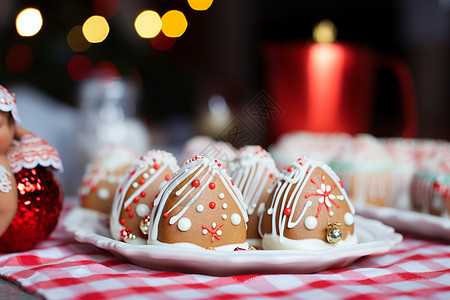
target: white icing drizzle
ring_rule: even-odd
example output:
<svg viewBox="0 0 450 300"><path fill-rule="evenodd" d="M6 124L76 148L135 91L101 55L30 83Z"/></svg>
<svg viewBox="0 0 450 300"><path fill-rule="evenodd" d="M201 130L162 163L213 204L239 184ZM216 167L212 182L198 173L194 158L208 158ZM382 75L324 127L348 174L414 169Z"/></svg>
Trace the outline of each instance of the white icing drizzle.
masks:
<svg viewBox="0 0 450 300"><path fill-rule="evenodd" d="M149 238L149 242L158 240L158 229L161 217L166 213L168 214L174 210L177 206L183 206L183 209L178 213L170 218L169 223L173 224L182 217L187 210L191 207L200 196L204 189L208 187L213 178L217 175L240 210L245 222L248 222L248 217L246 211L246 207L239 190L230 182L229 177L223 167L219 166L217 161L209 158L200 156L189 161L182 167L178 173L174 175L166 186L159 194L154 203L156 208L152 211ZM169 197L173 193L178 196L183 195L168 211L164 211L165 205ZM199 180L200 185L197 188L192 186L192 180ZM180 188L179 184L188 178L193 179L188 181ZM198 176L204 173L200 179Z"/></svg>
<svg viewBox="0 0 450 300"><path fill-rule="evenodd" d="M231 177L233 178L236 185L241 191L245 202L247 206L247 211L248 215L252 215L268 181L271 180L270 174L274 178L278 177L279 172L274 162L269 153L259 146L250 145L239 149L239 158L236 164L233 164L234 168L231 172Z"/></svg>
<svg viewBox="0 0 450 300"><path fill-rule="evenodd" d="M298 225L301 220L305 215L308 209L313 204L309 199L305 204L302 209L299 206L300 196L305 187L310 181L310 177L316 168L321 168L324 172L328 174L335 183L340 192L347 203L352 215L356 212L346 193L339 183L339 178L333 170L327 164L313 160L305 156L295 162L278 177L274 185L275 191L271 204L266 213L271 217L272 233L279 232L279 242L283 242L284 236L284 227L293 228ZM315 192L320 195L323 195L323 191L330 191L331 187L321 184L319 189ZM294 220L295 211L299 208L302 210L298 218ZM286 216L283 212L285 208L292 208L290 215ZM326 203L329 200L322 196L318 199ZM259 222L258 230L260 235L263 236L261 229L261 222ZM278 220L275 213L279 208L280 213ZM289 193L290 197L288 198Z"/></svg>
<svg viewBox="0 0 450 300"><path fill-rule="evenodd" d="M113 237L118 240L121 240L120 233L123 227L119 222L119 218L121 211L131 204L133 202L134 198L140 196L141 192L145 191L168 167L172 172L176 172L179 168L176 159L171 153L161 150L154 149L149 151L136 162L130 170L129 175L124 177L122 182L117 188L111 211L110 226ZM151 167L154 170L154 164L159 164L159 168L155 172L153 176L149 176L145 181L145 183L141 185L125 200L125 196L127 192L137 180L137 178L146 174Z"/></svg>

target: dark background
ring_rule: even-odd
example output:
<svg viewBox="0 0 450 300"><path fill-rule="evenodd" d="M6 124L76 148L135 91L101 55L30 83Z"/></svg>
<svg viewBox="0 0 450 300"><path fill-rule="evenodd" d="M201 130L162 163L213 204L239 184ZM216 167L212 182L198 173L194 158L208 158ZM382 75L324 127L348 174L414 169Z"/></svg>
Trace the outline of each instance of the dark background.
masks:
<svg viewBox="0 0 450 300"><path fill-rule="evenodd" d="M218 93L224 96L233 111L237 112L249 102L259 91L264 90L264 66L261 56L261 47L264 43L274 41L300 41L311 40L312 26L326 17L334 22L338 30L337 40L367 46L377 53L392 54L404 59L410 66L414 77L419 110L419 126L418 137L450 139L450 71L450 0L364 0L275 1L263 0L215 0L207 11L198 12L191 9L186 0L171 0L157 1L129 0L120 2L119 12L109 20L110 32L106 40L99 44L94 44L82 54L88 56L94 64L101 61L109 61L115 64L121 75L134 78L140 85L138 116L144 118L149 125L168 126L179 118L193 125L212 94ZM78 83L73 81L66 72L67 63L75 54L66 43L66 35L73 26L82 24L90 16L94 14L93 1L44 1L0 0L0 82L7 87L14 84L23 83L38 87L56 99L73 107L78 106L77 91ZM168 51L157 51L149 41L138 36L133 28L134 19L141 10L153 9L161 14L171 9L182 10L188 21L188 29ZM377 101L372 113L375 119L381 120L389 126L371 128L371 133L380 136L392 136L397 133L388 129L399 122L398 92L388 71L381 70L378 75L379 87L376 92ZM28 6L39 8L44 18L43 28L36 36L28 38L19 37L15 29L14 21L18 12ZM32 49L32 65L24 72L12 72L6 66L6 56L10 48L18 44L30 45ZM192 134L203 132L192 125Z"/></svg>

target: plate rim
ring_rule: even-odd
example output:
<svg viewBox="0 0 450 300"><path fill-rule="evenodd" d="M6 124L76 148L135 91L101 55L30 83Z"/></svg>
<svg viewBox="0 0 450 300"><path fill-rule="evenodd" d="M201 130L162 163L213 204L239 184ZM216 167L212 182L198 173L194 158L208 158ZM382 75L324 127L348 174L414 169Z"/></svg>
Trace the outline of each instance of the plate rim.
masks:
<svg viewBox="0 0 450 300"><path fill-rule="evenodd" d="M148 268L154 268L136 262L142 255L155 260L181 261L184 265L179 268L165 268L163 263L155 269L161 269L185 272L183 266L200 261L207 263L228 265L225 270L218 272L193 267L193 271L187 268L188 273L197 273L221 276L225 275L248 274L255 270L260 269L260 266L255 266L256 263L261 263L266 266L274 266L274 270L261 271L257 273L280 273L276 271L287 273L312 273L332 268L344 267L364 256L386 253L393 247L402 241L403 236L390 227L377 220L370 219L359 215L355 215L355 223L366 222L370 223L374 226L374 230L382 229L384 234L379 236L374 240L357 244L314 251L310 250L266 250L221 252L223 251L207 251L197 248L183 248L158 245L138 245L128 244L86 229L72 220L80 213L85 217L94 219L94 221L101 222L102 214L76 205L69 211L64 220L63 226L66 231L72 234L77 242L90 244L122 258L129 262ZM303 270L290 270L288 266L291 262L297 266L301 263L309 264ZM309 260L320 257L320 261L315 264ZM342 261L341 266L333 264ZM237 270L232 270L234 265ZM358 236L358 226L356 232Z"/></svg>

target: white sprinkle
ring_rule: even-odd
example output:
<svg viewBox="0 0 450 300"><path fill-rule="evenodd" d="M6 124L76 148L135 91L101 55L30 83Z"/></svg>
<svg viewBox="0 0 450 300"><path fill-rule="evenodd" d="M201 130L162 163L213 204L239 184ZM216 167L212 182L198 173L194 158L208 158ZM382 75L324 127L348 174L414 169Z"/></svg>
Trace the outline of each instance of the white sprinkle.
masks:
<svg viewBox="0 0 450 300"><path fill-rule="evenodd" d="M222 214L222 219L226 220L227 218L227 214Z"/></svg>
<svg viewBox="0 0 450 300"><path fill-rule="evenodd" d="M349 226L353 224L354 222L354 217L351 213L347 212L344 216L344 220L345 224Z"/></svg>
<svg viewBox="0 0 450 300"><path fill-rule="evenodd" d="M100 188L97 193L98 196L100 200L107 200L109 198L110 194L109 190L106 188Z"/></svg>
<svg viewBox="0 0 450 300"><path fill-rule="evenodd" d="M219 193L219 198L222 199L224 198L224 193Z"/></svg>
<svg viewBox="0 0 450 300"><path fill-rule="evenodd" d="M221 236L219 235L222 235L222 231L221 230L217 230L216 234L217 232L217 235Z"/></svg>
<svg viewBox="0 0 450 300"><path fill-rule="evenodd" d="M202 205L198 205L196 208L197 211L199 212L203 212L204 210L204 206Z"/></svg>
<svg viewBox="0 0 450 300"><path fill-rule="evenodd" d="M191 222L189 218L183 217L178 221L178 225L177 226L179 230L184 232L190 229L191 227Z"/></svg>
<svg viewBox="0 0 450 300"><path fill-rule="evenodd" d="M150 175L151 174L154 174L155 172L155 168L154 170L153 168L149 170Z"/></svg>
<svg viewBox="0 0 450 300"><path fill-rule="evenodd" d="M207 229L203 229L202 233L205 235L209 232L208 231Z"/></svg>
<svg viewBox="0 0 450 300"><path fill-rule="evenodd" d="M273 213L273 209L271 208L270 208L267 210L267 214L270 215Z"/></svg>
<svg viewBox="0 0 450 300"><path fill-rule="evenodd" d="M138 187L138 183L137 182L133 182L132 186L133 188L137 188Z"/></svg>
<svg viewBox="0 0 450 300"><path fill-rule="evenodd" d="M227 203L223 203L222 208L225 209L228 207Z"/></svg>
<svg viewBox="0 0 450 300"><path fill-rule="evenodd" d="M143 176L144 179L148 179L150 176L148 173L144 173Z"/></svg>
<svg viewBox="0 0 450 300"><path fill-rule="evenodd" d="M317 224L317 219L313 216L308 216L305 220L305 227L309 230L314 230L312 229L316 228Z"/></svg>
<svg viewBox="0 0 450 300"><path fill-rule="evenodd" d="M239 214L235 213L232 214L230 219L232 224L235 225L236 225L240 224L241 220L241 216Z"/></svg>
<svg viewBox="0 0 450 300"><path fill-rule="evenodd" d="M334 212L330 210L329 212L329 216L333 216L334 214Z"/></svg>
<svg viewBox="0 0 450 300"><path fill-rule="evenodd" d="M140 166L140 168L144 168L145 166L145 164L141 163Z"/></svg>
<svg viewBox="0 0 450 300"><path fill-rule="evenodd" d="M150 213L150 209L148 205L144 204L139 204L138 206L137 204L136 211L137 215L142 218L146 216Z"/></svg>
<svg viewBox="0 0 450 300"><path fill-rule="evenodd" d="M213 221L212 226L213 229L216 228L216 223L214 222Z"/></svg>

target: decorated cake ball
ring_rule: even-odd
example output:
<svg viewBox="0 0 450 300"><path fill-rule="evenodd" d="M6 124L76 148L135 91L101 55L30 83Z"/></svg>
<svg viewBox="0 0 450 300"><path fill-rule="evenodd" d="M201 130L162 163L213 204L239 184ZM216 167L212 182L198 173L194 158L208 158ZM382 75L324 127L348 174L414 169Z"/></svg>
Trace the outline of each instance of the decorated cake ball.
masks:
<svg viewBox="0 0 450 300"><path fill-rule="evenodd" d="M258 233L258 221L260 216L264 209L266 201L269 195L269 189L275 181L279 173L274 161L268 152L259 146L250 145L239 149L239 157L232 166L230 174L234 181L235 185L239 188L242 193L244 201L247 206L247 211L249 218L247 233L247 240L250 245L260 247L260 237Z"/></svg>
<svg viewBox="0 0 450 300"><path fill-rule="evenodd" d="M115 239L134 244L146 244L147 237L142 233L141 226L141 221L151 213L155 198L163 186L168 183L174 173L179 169L176 159L171 153L161 150L151 150L139 159L133 166L123 180L119 185L115 195L111 211L110 226L112 235Z"/></svg>
<svg viewBox="0 0 450 300"><path fill-rule="evenodd" d="M152 245L167 245L210 249L228 251L232 251L236 249L247 249L248 245L246 241L246 225L248 218L242 195L224 169L222 163L215 159L196 155L193 159L189 160L161 191L155 201L155 208L152 212L149 228L148 243Z"/></svg>
<svg viewBox="0 0 450 300"><path fill-rule="evenodd" d="M413 209L417 211L427 213L438 216L450 216L450 143L445 145L439 145L439 154L428 158L428 162L422 167L415 172L411 183L410 192Z"/></svg>
<svg viewBox="0 0 450 300"><path fill-rule="evenodd" d="M371 135L363 134L354 138L351 143L348 143L347 149L341 151L338 157L330 164L335 172L339 175L350 197L355 204L367 204L377 206L393 206L400 192L402 182L395 170L395 165L392 158L383 144L377 139Z"/></svg>
<svg viewBox="0 0 450 300"><path fill-rule="evenodd" d="M82 179L80 190L79 192L82 206L105 213L110 213L112 204L117 187L121 179L132 165L140 156L135 151L125 146L117 144L111 144L101 151L97 158L94 161L87 165L85 173Z"/></svg>
<svg viewBox="0 0 450 300"><path fill-rule="evenodd" d="M226 142L222 141L217 141L207 136L198 135L193 137L186 142L182 152L180 161L186 161L197 155L212 157L219 160L226 166L237 157L238 151L230 144Z"/></svg>
<svg viewBox="0 0 450 300"><path fill-rule="evenodd" d="M275 183L264 212L260 218L259 231L262 237L263 249L270 250L296 249L307 250L317 250L324 249L334 246L357 244L357 238L354 227L354 217L355 211L345 191L339 178L329 166L321 162L309 158L305 156L293 163L282 172Z"/></svg>

